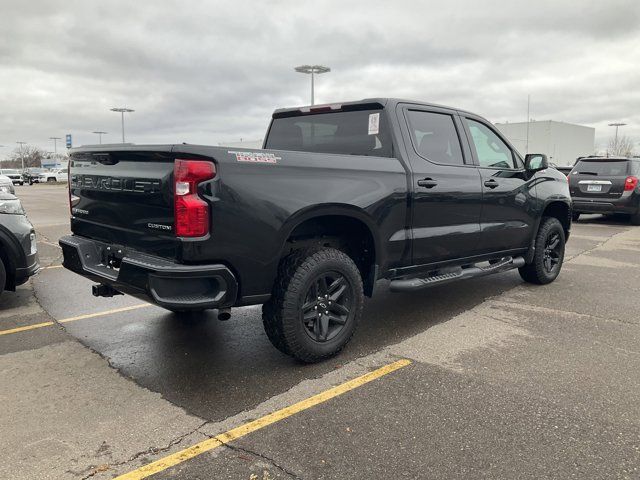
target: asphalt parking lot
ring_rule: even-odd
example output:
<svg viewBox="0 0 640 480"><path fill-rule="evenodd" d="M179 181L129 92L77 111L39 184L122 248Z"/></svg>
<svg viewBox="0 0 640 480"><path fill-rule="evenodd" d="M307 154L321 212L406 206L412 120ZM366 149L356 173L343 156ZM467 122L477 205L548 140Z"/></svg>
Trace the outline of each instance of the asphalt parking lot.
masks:
<svg viewBox="0 0 640 480"><path fill-rule="evenodd" d="M339 357L317 365L303 365L274 350L263 331L259 307L235 309L230 321L220 322L211 314L200 317L181 317L129 297L92 298L90 282L61 268L57 239L68 232L67 189L62 185L17 186L17 192L38 232L40 257L44 270L16 292L3 294L0 304L0 428L3 444L0 478L22 479L139 478L219 479L326 478L640 478L640 229L619 220L587 215L574 225L563 270L557 282L542 288L524 284L515 271L411 294L391 294L382 282L374 298L367 301L362 323L354 340Z"/></svg>

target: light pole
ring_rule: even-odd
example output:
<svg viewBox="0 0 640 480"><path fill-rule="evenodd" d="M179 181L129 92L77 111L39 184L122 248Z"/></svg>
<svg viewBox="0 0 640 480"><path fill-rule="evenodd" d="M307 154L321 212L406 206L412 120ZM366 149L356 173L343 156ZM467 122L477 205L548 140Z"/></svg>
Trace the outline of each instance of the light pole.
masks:
<svg viewBox="0 0 640 480"><path fill-rule="evenodd" d="M99 135L99 141L100 145L102 143L101 139L103 134L108 134L108 132L102 131L93 131L92 133ZM123 135L123 144L124 142L124 133Z"/></svg>
<svg viewBox="0 0 640 480"><path fill-rule="evenodd" d="M614 142L617 148L618 129L620 126L624 126L627 124L623 123L611 123L607 125L610 126L614 126L615 128L615 138Z"/></svg>
<svg viewBox="0 0 640 480"><path fill-rule="evenodd" d="M315 74L321 74L326 73L331 71L329 67L324 66L320 65L302 65L294 68L295 71L300 73L311 74L311 105L314 105L314 80Z"/></svg>
<svg viewBox="0 0 640 480"><path fill-rule="evenodd" d="M22 141L17 141L16 143L20 145L19 150L20 148L20 152L21 160L22 170L24 170L24 156L22 148L22 146L27 143Z"/></svg>
<svg viewBox="0 0 640 480"><path fill-rule="evenodd" d="M121 113L122 134L122 143L125 143L124 119L124 113L130 113L135 111L135 110L127 108L121 107L117 107L119 108L111 108L110 110L112 111Z"/></svg>
<svg viewBox="0 0 640 480"><path fill-rule="evenodd" d="M54 155L58 156L57 155L57 140L62 138L60 137L50 137L48 138L54 140Z"/></svg>

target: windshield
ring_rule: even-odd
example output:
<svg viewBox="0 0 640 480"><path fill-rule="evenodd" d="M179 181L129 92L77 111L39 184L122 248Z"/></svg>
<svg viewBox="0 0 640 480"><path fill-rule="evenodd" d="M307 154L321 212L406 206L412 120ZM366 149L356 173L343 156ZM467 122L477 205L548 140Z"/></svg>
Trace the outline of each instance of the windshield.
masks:
<svg viewBox="0 0 640 480"><path fill-rule="evenodd" d="M360 111L346 111L279 118L273 120L266 143L266 148L273 149L325 153L377 156L392 157L391 139L388 133L388 128L382 110L362 110Z"/></svg>
<svg viewBox="0 0 640 480"><path fill-rule="evenodd" d="M3 169L2 172L2 174L6 175L9 174L19 174L18 170L14 169Z"/></svg>
<svg viewBox="0 0 640 480"><path fill-rule="evenodd" d="M628 174L628 163L626 160L616 161L588 161L580 160L574 169L574 172L579 174L599 176L623 176Z"/></svg>

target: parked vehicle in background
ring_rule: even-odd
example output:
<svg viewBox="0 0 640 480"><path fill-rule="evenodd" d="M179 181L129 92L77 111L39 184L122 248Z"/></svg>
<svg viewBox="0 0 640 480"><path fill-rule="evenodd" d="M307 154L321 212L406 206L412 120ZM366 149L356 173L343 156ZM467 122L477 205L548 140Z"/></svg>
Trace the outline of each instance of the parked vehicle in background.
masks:
<svg viewBox="0 0 640 480"><path fill-rule="evenodd" d="M37 252L36 236L34 228L26 216L20 200L13 195L6 193L0 193L0 294L5 290L14 291L16 287L26 282L30 276L35 274L40 269Z"/></svg>
<svg viewBox="0 0 640 480"><path fill-rule="evenodd" d="M13 182L9 177L2 175L0 175L0 192L5 193L15 194L15 188Z"/></svg>
<svg viewBox="0 0 640 480"><path fill-rule="evenodd" d="M41 173L38 178L40 183L49 182L68 182L68 169L64 169L59 169Z"/></svg>
<svg viewBox="0 0 640 480"><path fill-rule="evenodd" d="M14 185L17 184L22 185L24 184L24 180L22 175L19 170L15 169L0 169L0 175L3 175L9 177L12 181Z"/></svg>
<svg viewBox="0 0 640 480"><path fill-rule="evenodd" d="M573 219L577 220L582 213L620 214L628 215L633 224L640 225L640 159L621 157L585 157L579 159L569 176L569 183L573 204Z"/></svg>
<svg viewBox="0 0 640 480"><path fill-rule="evenodd" d="M262 150L190 145L93 146L71 150L70 171L71 235L60 238L65 267L99 283L92 288L96 297L128 293L174 311L194 311L217 308L220 319L229 319L230 307L263 303L263 324L268 337L279 350L306 362L322 360L340 351L353 335L362 312L364 295L371 296L378 279L390 279L390 290L407 292L518 268L524 281L547 285L559 275L571 226L570 198L566 177L548 165L546 156L530 154L523 159L498 130L485 119L468 112L435 105L391 99L369 99L356 102L276 110Z"/></svg>
<svg viewBox="0 0 640 480"><path fill-rule="evenodd" d="M47 169L41 168L31 167L33 168L28 168L24 170L23 175L24 181L30 185L34 183L39 183L39 179L40 175L46 173Z"/></svg>

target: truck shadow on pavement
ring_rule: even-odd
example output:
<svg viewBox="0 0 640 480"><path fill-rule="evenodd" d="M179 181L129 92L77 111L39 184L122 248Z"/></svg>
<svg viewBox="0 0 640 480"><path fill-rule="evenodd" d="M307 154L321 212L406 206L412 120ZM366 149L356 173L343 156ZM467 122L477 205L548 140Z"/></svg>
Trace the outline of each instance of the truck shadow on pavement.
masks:
<svg viewBox="0 0 640 480"><path fill-rule="evenodd" d="M229 321L219 322L213 311L200 316L183 316L155 309L147 311L139 319L128 315L89 326L80 322L68 325L68 330L83 343L104 355L115 368L144 387L160 393L168 400L203 418L216 421L253 407L273 396L286 391L305 379L318 377L352 360L374 352L423 331L436 324L445 321L493 296L522 284L517 272L509 272L486 279L471 280L452 286L444 286L409 294L390 293L385 283L379 284L375 296L366 302L362 321L351 343L336 357L318 364L303 364L277 351L270 343L263 331L260 306L235 309Z"/></svg>

